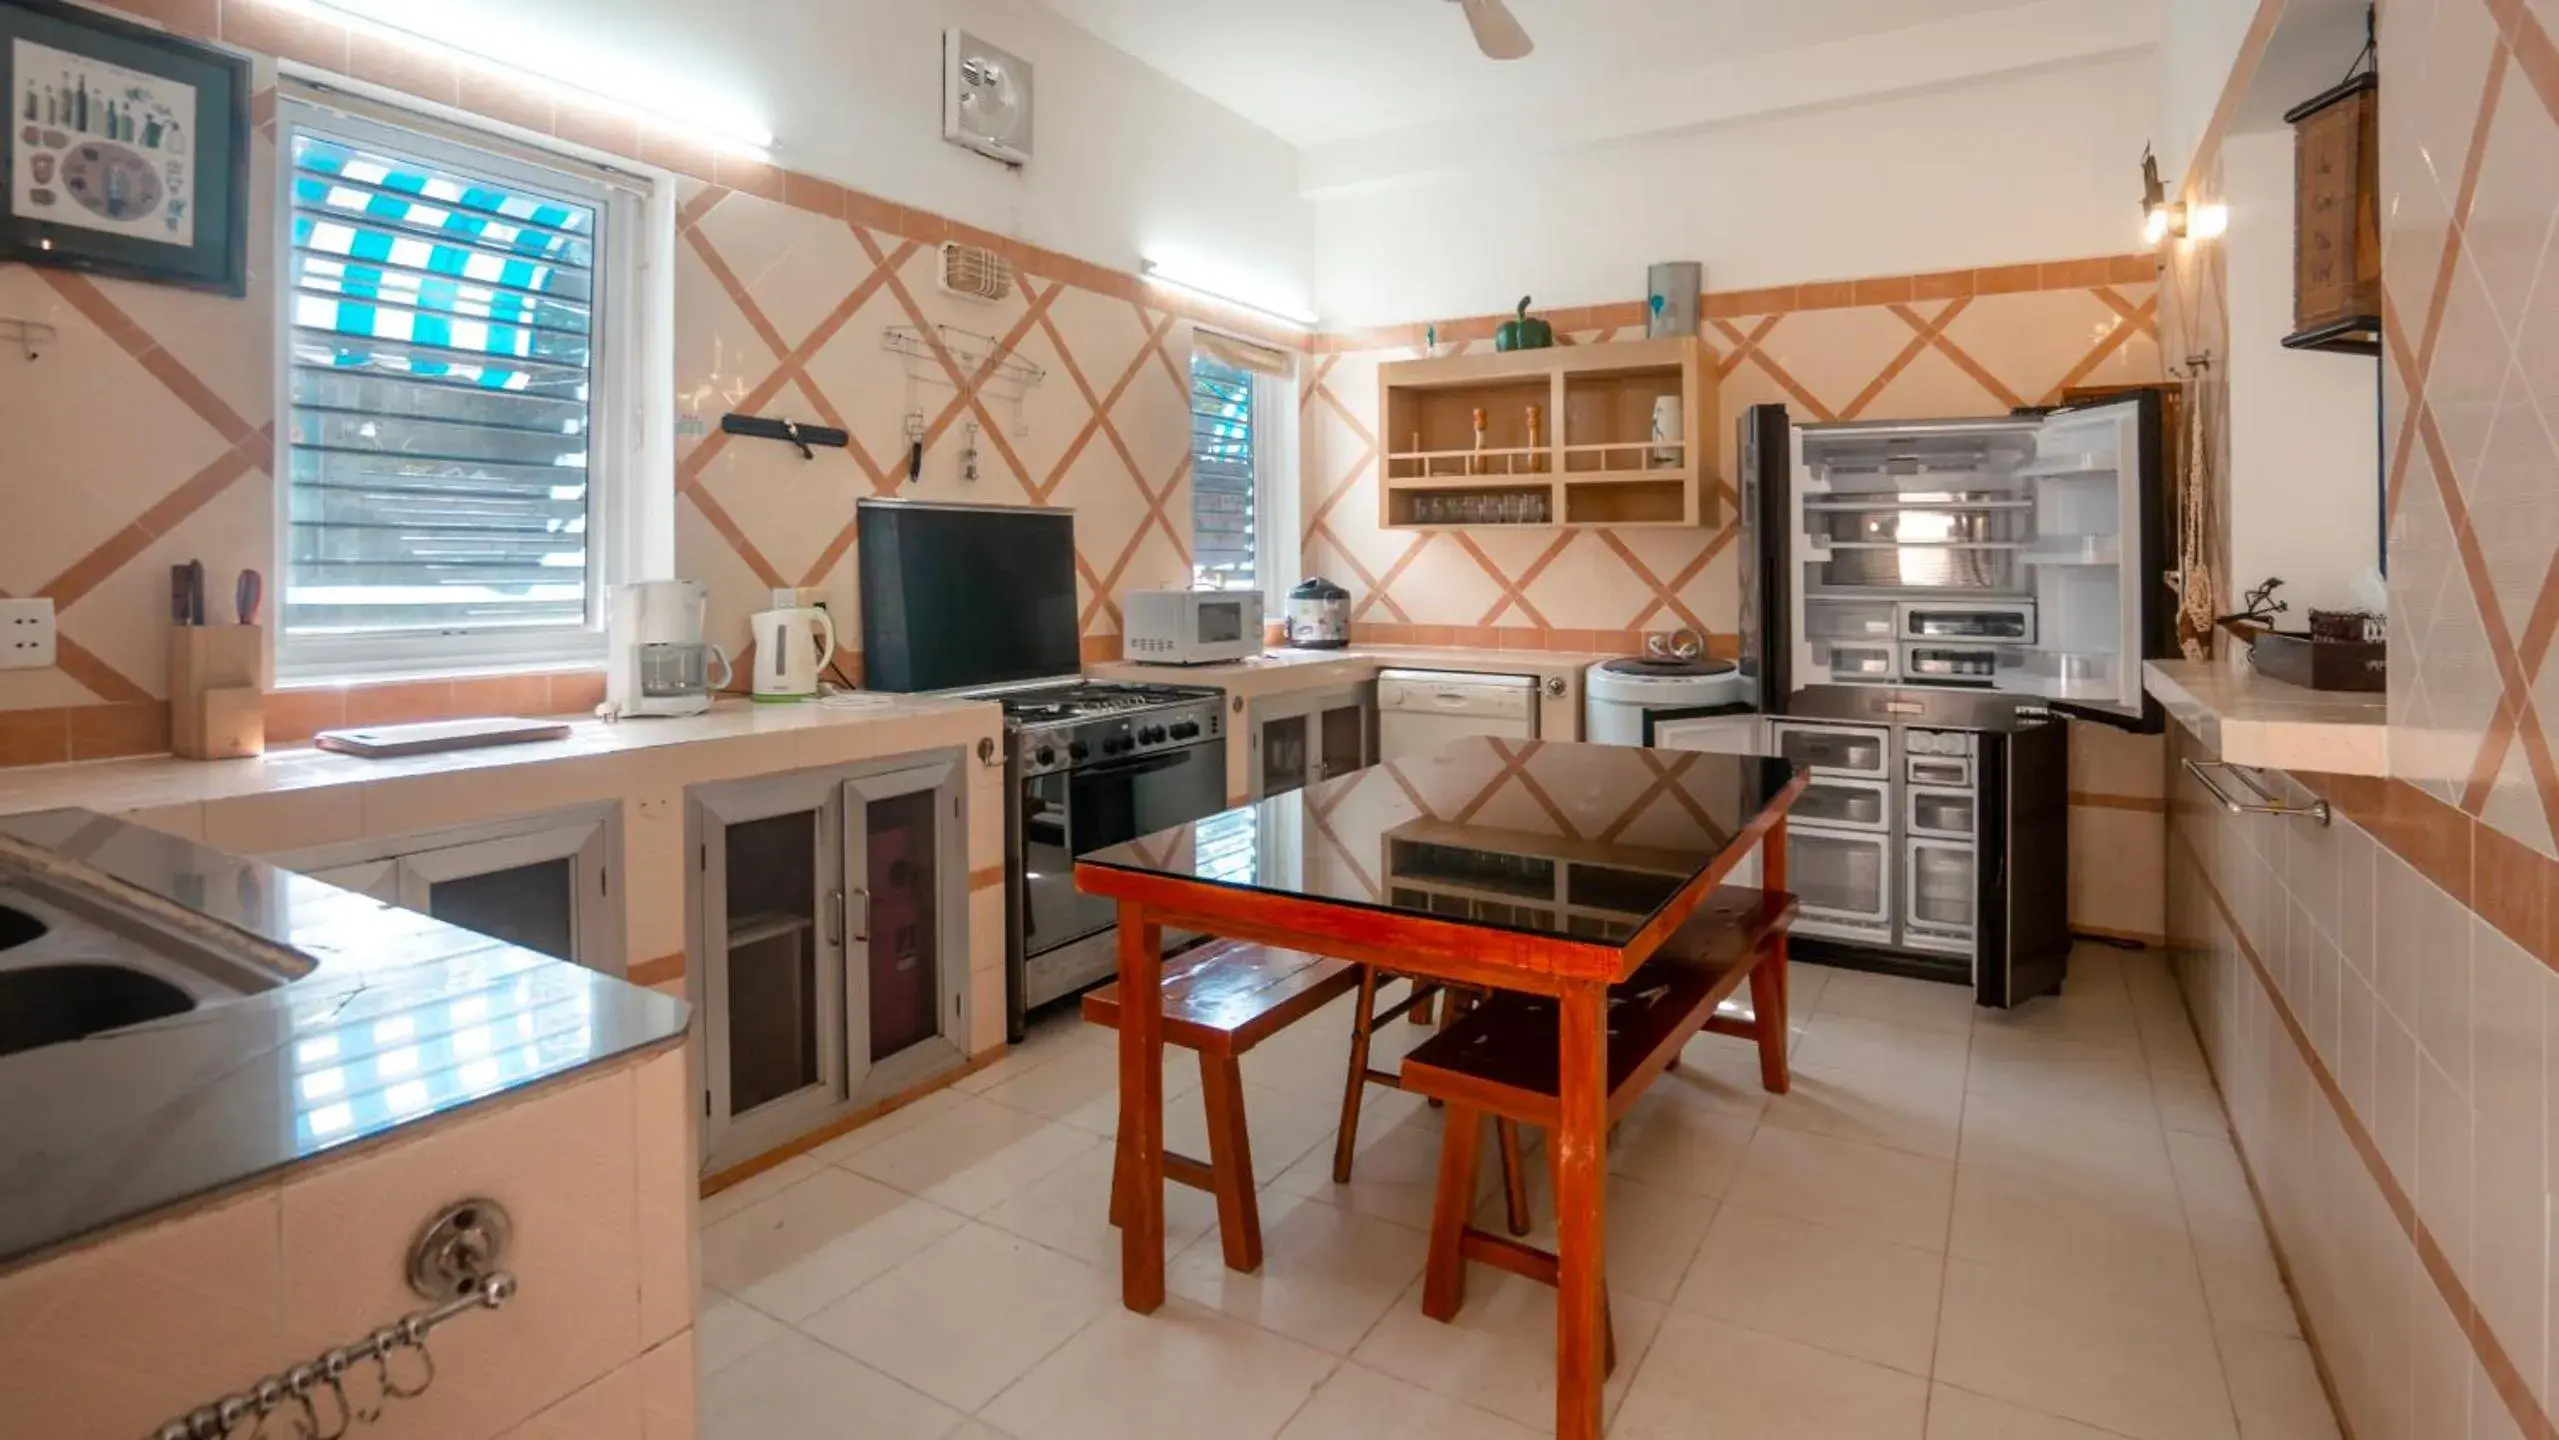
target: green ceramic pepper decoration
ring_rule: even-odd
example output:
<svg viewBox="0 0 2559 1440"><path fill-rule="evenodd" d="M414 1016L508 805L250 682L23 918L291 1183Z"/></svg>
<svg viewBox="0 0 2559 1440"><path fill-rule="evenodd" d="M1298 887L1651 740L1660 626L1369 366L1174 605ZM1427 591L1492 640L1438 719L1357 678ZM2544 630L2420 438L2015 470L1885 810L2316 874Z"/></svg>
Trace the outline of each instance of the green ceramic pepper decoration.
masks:
<svg viewBox="0 0 2559 1440"><path fill-rule="evenodd" d="M1549 348L1555 343L1552 327L1548 321L1527 315L1531 297L1523 297L1517 307L1515 318L1501 322L1497 327L1494 339L1496 351L1507 351Z"/></svg>

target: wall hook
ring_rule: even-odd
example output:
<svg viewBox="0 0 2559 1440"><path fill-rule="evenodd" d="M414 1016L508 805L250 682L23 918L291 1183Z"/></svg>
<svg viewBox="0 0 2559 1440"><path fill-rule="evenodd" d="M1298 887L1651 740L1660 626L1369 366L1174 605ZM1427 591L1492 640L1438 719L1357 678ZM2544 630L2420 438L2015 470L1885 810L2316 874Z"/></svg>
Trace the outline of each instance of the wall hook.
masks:
<svg viewBox="0 0 2559 1440"><path fill-rule="evenodd" d="M10 317L0 317L0 340L14 340L20 346L27 361L32 362L40 358L41 346L57 339L58 332L52 324Z"/></svg>
<svg viewBox="0 0 2559 1440"><path fill-rule="evenodd" d="M793 445L805 459L815 459L813 446L844 447L849 442L845 430L818 426L803 426L787 419L777 419L731 413L723 416L721 429L727 433L753 437L783 440Z"/></svg>

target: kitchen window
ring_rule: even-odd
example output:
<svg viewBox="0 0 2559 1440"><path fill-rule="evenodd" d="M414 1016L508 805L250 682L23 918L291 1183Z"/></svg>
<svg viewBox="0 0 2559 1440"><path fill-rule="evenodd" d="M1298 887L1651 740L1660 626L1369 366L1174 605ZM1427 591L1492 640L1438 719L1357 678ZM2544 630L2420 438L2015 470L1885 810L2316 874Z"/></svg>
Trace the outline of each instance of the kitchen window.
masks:
<svg viewBox="0 0 2559 1440"><path fill-rule="evenodd" d="M1288 473L1290 436L1284 423L1295 418L1285 389L1295 367L1287 353L1202 327L1195 330L1191 367L1192 455L1192 538L1194 583L1207 588L1263 590L1266 606L1276 614L1280 598L1273 585L1290 560L1283 550L1294 522L1284 510L1290 488L1271 479Z"/></svg>
<svg viewBox="0 0 2559 1440"><path fill-rule="evenodd" d="M1255 375L1202 353L1194 356L1191 369L1193 457L1193 541L1195 577L1200 584L1217 588L1250 588L1256 582L1258 476Z"/></svg>
<svg viewBox="0 0 2559 1440"><path fill-rule="evenodd" d="M603 657L604 595L626 566L640 427L634 405L633 263L648 198L630 182L559 157L489 148L296 102L283 106L279 355L278 669L289 678L320 679L596 662Z"/></svg>

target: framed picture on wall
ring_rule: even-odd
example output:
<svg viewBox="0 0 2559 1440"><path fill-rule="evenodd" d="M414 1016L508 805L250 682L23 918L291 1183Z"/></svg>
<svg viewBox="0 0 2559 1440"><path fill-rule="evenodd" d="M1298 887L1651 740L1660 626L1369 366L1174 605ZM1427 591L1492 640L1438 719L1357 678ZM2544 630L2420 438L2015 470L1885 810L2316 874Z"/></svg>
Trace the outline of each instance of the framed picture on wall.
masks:
<svg viewBox="0 0 2559 1440"><path fill-rule="evenodd" d="M245 57L55 0L0 0L0 95L7 103L7 127L0 139L0 258L238 294L245 293L249 67Z"/></svg>

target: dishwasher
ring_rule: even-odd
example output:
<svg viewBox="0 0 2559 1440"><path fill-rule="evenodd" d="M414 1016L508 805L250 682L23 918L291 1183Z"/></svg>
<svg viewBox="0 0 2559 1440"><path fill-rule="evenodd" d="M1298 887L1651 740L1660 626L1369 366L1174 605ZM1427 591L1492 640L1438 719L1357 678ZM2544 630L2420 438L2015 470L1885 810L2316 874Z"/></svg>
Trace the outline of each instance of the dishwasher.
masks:
<svg viewBox="0 0 2559 1440"><path fill-rule="evenodd" d="M1538 736L1539 683L1534 676L1386 669L1378 676L1379 760L1389 762L1426 755L1469 736L1534 739Z"/></svg>

